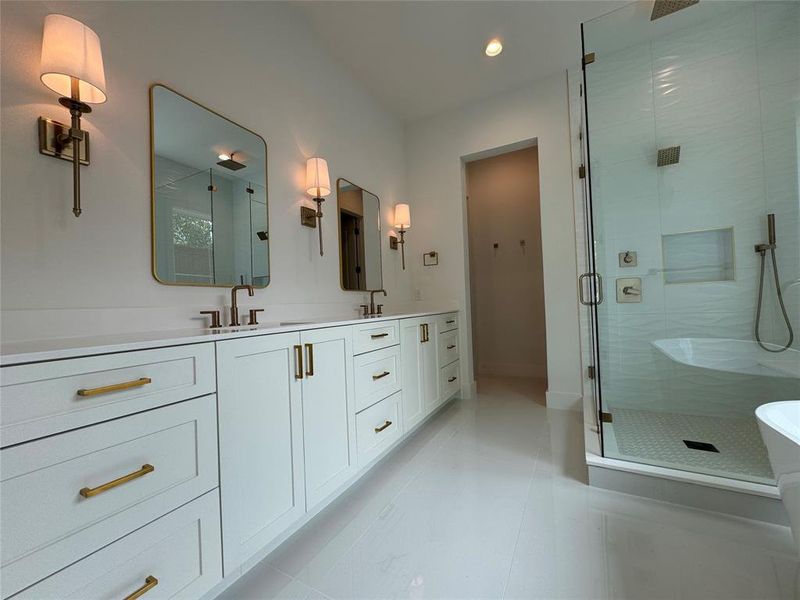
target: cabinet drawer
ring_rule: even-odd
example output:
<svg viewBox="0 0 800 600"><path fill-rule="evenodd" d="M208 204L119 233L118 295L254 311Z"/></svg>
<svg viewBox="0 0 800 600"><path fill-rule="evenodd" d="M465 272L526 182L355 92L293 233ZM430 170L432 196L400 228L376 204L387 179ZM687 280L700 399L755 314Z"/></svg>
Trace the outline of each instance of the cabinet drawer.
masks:
<svg viewBox="0 0 800 600"><path fill-rule="evenodd" d="M355 375L356 411L360 411L399 391L401 386L400 375L400 346L391 347L357 356L354 361Z"/></svg>
<svg viewBox="0 0 800 600"><path fill-rule="evenodd" d="M147 599L186 598L200 598L221 580L221 549L219 519L219 500L216 491L212 491L71 565L15 596L15 600L57 600L68 599L97 600L113 598L122 599L149 584L150 588L143 597Z"/></svg>
<svg viewBox="0 0 800 600"><path fill-rule="evenodd" d="M459 362L457 361L440 370L441 376L440 384L442 401L448 399L455 393L459 391L461 386L460 379Z"/></svg>
<svg viewBox="0 0 800 600"><path fill-rule="evenodd" d="M458 343L459 333L458 329L440 334L437 341L439 363L440 367L446 366L459 359L459 345Z"/></svg>
<svg viewBox="0 0 800 600"><path fill-rule="evenodd" d="M397 320L391 321L369 322L353 326L353 343L355 355L395 345L399 343L399 324Z"/></svg>
<svg viewBox="0 0 800 600"><path fill-rule="evenodd" d="M2 560L2 596L6 597L216 487L218 483L215 396L210 395L5 449L0 452L0 500L2 507L0 518L3 540L0 556Z"/></svg>
<svg viewBox="0 0 800 600"><path fill-rule="evenodd" d="M435 316L436 330L438 333L442 333L456 329L458 329L459 323L458 313L453 312Z"/></svg>
<svg viewBox="0 0 800 600"><path fill-rule="evenodd" d="M363 465L368 463L379 455L401 435L401 429L399 411L401 396L399 392L360 412L356 416L356 436L359 460L359 464Z"/></svg>
<svg viewBox="0 0 800 600"><path fill-rule="evenodd" d="M2 444L7 446L171 403L215 392L214 348L212 343L208 343L105 355L2 368L0 422L2 426Z"/></svg>

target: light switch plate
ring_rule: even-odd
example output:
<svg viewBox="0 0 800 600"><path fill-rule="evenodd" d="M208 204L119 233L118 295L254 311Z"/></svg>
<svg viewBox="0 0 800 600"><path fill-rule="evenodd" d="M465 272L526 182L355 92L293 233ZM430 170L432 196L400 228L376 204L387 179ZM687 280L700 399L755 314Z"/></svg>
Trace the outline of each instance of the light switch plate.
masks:
<svg viewBox="0 0 800 600"><path fill-rule="evenodd" d="M641 303L642 299L642 282L640 277L632 277L630 278L620 278L616 279L616 295L617 303Z"/></svg>

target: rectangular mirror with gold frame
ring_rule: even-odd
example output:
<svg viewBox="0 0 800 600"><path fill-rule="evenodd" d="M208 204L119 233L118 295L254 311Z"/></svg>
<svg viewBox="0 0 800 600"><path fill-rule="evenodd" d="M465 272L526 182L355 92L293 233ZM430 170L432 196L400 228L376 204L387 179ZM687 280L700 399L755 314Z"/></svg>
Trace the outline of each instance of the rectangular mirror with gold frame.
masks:
<svg viewBox="0 0 800 600"><path fill-rule="evenodd" d="M380 202L378 197L350 181L339 178L337 182L337 192L341 285L344 290L355 291L377 290L382 288L381 231Z"/></svg>
<svg viewBox="0 0 800 600"><path fill-rule="evenodd" d="M153 274L160 283L173 285L214 286L228 287L242 283L264 288L270 282L267 180L267 146L262 137L162 84L154 84L150 90L151 143L152 251Z"/></svg>

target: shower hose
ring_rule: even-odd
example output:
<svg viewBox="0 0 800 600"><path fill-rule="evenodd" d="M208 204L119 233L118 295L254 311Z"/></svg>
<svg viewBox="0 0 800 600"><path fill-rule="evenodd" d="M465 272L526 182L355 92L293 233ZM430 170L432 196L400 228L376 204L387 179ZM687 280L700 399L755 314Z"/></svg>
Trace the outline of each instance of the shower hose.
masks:
<svg viewBox="0 0 800 600"><path fill-rule="evenodd" d="M755 334L756 340L760 347L769 352L782 352L789 348L792 344L794 339L794 332L783 299L774 248L770 248L771 257L773 268L777 296L784 320L788 329L789 335L788 341L783 347L776 349L769 348L761 341L759 329L762 305L764 278L766 258L766 251L761 251L761 262L759 286L757 307L755 323Z"/></svg>

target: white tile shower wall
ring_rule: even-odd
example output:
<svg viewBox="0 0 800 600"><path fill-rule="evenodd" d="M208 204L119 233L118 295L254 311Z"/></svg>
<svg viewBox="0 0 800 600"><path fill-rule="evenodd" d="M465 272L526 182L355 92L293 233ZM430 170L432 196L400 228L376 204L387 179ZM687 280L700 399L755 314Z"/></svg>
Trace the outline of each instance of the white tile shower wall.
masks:
<svg viewBox="0 0 800 600"><path fill-rule="evenodd" d="M798 197L798 149L800 118L800 2L756 3L730 9L713 21L702 22L647 43L602 56L587 69L592 180L598 270L606 276L606 301L600 308L601 369L604 400L608 405L710 415L749 415L760 402L797 395L797 383L695 369L673 363L653 348L650 341L664 337L725 337L752 340L760 261L752 246L766 239L766 213L775 212L778 220L778 260L788 308L796 329L800 328L800 285L789 285L800 277L800 201ZM661 235L725 227L734 227L735 281L664 285ZM776 342L786 338L776 311L774 285L766 278L763 336ZM621 277L642 277L643 295L641 304L616 304L614 296L614 279ZM656 149L680 144L680 164L656 169ZM638 252L638 267L619 268L617 254L628 249Z"/></svg>

